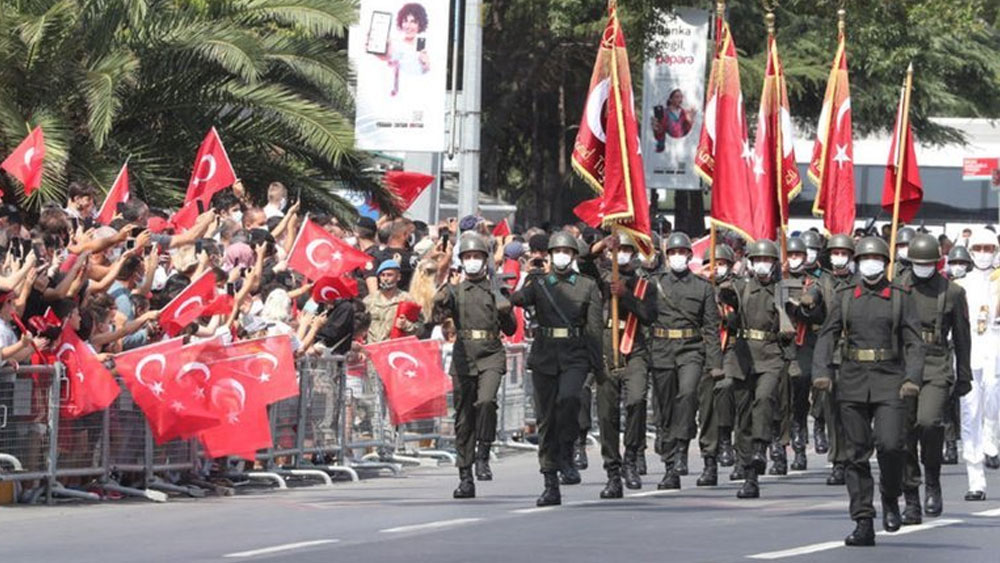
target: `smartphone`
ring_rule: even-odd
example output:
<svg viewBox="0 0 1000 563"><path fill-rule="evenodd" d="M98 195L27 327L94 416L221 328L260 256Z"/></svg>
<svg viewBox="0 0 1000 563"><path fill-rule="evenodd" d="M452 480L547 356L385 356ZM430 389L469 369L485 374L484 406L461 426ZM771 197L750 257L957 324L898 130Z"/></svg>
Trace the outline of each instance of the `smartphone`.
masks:
<svg viewBox="0 0 1000 563"><path fill-rule="evenodd" d="M125 246L126 250L133 250L135 247L136 242L135 239L129 239L125 242Z"/></svg>
<svg viewBox="0 0 1000 563"><path fill-rule="evenodd" d="M657 105L653 107L654 117L658 120L662 119L664 115L664 107L661 105Z"/></svg>
<svg viewBox="0 0 1000 563"><path fill-rule="evenodd" d="M445 230L441 232L440 237L443 246L446 246L448 243L450 235L450 231L449 230Z"/></svg>
<svg viewBox="0 0 1000 563"><path fill-rule="evenodd" d="M196 205L198 212L199 216L200 215L205 213L204 202L200 200L196 200Z"/></svg>
<svg viewBox="0 0 1000 563"><path fill-rule="evenodd" d="M376 55L384 55L388 52L389 34L390 34L393 20L393 13L382 11L373 11L371 16L365 48L368 53Z"/></svg>
<svg viewBox="0 0 1000 563"><path fill-rule="evenodd" d="M235 283L229 281L226 285L226 289L227 295L231 296L235 296L236 291L235 287Z"/></svg>
<svg viewBox="0 0 1000 563"><path fill-rule="evenodd" d="M298 186L296 192L296 202L301 202L301 196L302 190L301 186Z"/></svg>
<svg viewBox="0 0 1000 563"><path fill-rule="evenodd" d="M426 38L424 37L418 37L417 40L417 45L416 49L419 53L420 52L426 51Z"/></svg>
<svg viewBox="0 0 1000 563"><path fill-rule="evenodd" d="M9 251L13 257L20 259L23 255L22 250L21 238L12 238L9 243Z"/></svg>
<svg viewBox="0 0 1000 563"><path fill-rule="evenodd" d="M199 239L195 241L195 248L196 254L200 254L203 250L203 245L202 241Z"/></svg>
<svg viewBox="0 0 1000 563"><path fill-rule="evenodd" d="M131 238L136 238L142 233L143 229L142 227L136 227L131 230L130 235Z"/></svg>

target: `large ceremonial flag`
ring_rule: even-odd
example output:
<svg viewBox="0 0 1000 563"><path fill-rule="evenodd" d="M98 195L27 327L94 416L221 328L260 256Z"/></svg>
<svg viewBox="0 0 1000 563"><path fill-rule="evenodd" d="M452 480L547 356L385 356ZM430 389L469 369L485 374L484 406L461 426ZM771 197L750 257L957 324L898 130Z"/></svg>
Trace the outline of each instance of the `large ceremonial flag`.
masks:
<svg viewBox="0 0 1000 563"><path fill-rule="evenodd" d="M29 195L41 185L45 152L44 134L41 126L34 128L30 133L0 165L1 168L20 181L24 186L25 196Z"/></svg>
<svg viewBox="0 0 1000 563"><path fill-rule="evenodd" d="M898 194L899 207L898 220L905 222L913 221L922 201L923 191L915 151L913 135L909 117L909 91L905 87L901 93L885 176L882 203L882 208L892 215L897 187L897 173L903 171Z"/></svg>
<svg viewBox="0 0 1000 563"><path fill-rule="evenodd" d="M856 214L856 201L853 154L852 115L845 33L841 31L835 56L828 80L826 92L817 129L817 135L808 174L818 190L813 205L813 214L823 217L825 229L831 234L849 234L853 233Z"/></svg>
<svg viewBox="0 0 1000 563"><path fill-rule="evenodd" d="M773 239L777 236L782 236L787 227L789 214L789 201L798 195L802 186L794 154L794 136L782 63L779 56L775 37L771 34L768 39L766 69L758 116L758 126L754 150L752 171L756 187L750 194L761 199L750 204L754 211L753 235L757 238Z"/></svg>
<svg viewBox="0 0 1000 563"><path fill-rule="evenodd" d="M634 107L634 98L625 39L617 15L616 9L612 3L611 13L600 44L592 76L586 105L572 155L572 165L591 187L602 194L602 225L626 232L646 255L652 251L648 200L639 145L638 128Z"/></svg>
<svg viewBox="0 0 1000 563"><path fill-rule="evenodd" d="M736 48L727 22L721 17L717 19L716 48L706 98L705 116L695 160L696 172L712 186L711 203L711 220L713 224L735 231L748 240L756 240L753 203L760 199L750 195L753 188L750 167L753 155L749 145L740 82Z"/></svg>

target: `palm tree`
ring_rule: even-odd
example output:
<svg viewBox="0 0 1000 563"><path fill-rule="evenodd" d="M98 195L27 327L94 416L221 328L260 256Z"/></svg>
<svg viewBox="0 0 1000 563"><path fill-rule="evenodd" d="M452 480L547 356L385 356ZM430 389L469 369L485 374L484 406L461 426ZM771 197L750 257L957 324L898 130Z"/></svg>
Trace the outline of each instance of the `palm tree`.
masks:
<svg viewBox="0 0 1000 563"><path fill-rule="evenodd" d="M121 163L129 157L133 188L143 198L160 205L177 204L182 198L197 146L210 126L218 127L237 173L258 197L270 181L278 180L293 188L301 187L312 202L335 208L344 204L328 192L331 186L347 184L382 197L380 184L362 173L366 157L353 149L352 101L349 89L350 74L345 51L346 31L357 15L355 0L0 0L0 145L7 154L36 124L45 130L47 151L43 185L24 202L35 209L46 201L63 201L69 181L83 178L108 189ZM2 186L6 194L20 193L21 186L5 177Z"/></svg>

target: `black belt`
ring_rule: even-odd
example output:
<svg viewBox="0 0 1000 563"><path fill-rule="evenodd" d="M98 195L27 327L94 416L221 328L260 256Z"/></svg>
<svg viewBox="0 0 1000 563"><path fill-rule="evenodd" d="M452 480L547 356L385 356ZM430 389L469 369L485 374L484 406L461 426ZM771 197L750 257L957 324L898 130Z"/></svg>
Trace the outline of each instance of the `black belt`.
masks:
<svg viewBox="0 0 1000 563"><path fill-rule="evenodd" d="M458 337L464 340L496 340L499 336L496 331L488 330L464 329L457 331Z"/></svg>
<svg viewBox="0 0 1000 563"><path fill-rule="evenodd" d="M700 336L700 331L693 329L670 329L658 327L653 327L652 332L653 336L659 339L682 340L692 339Z"/></svg>
<svg viewBox="0 0 1000 563"><path fill-rule="evenodd" d="M778 337L777 333L754 329L740 329L735 332L738 339L757 341L775 341Z"/></svg>
<svg viewBox="0 0 1000 563"><path fill-rule="evenodd" d="M934 345L938 345L940 344L933 331L921 331L922 340L927 344Z"/></svg>
<svg viewBox="0 0 1000 563"><path fill-rule="evenodd" d="M876 362L891 361L895 360L897 356L894 350L888 349L867 349L849 348L847 351L847 359L854 361L868 363Z"/></svg>
<svg viewBox="0 0 1000 563"><path fill-rule="evenodd" d="M582 335L582 330L578 327L539 327L538 331L541 336L552 339L566 339L578 337Z"/></svg>

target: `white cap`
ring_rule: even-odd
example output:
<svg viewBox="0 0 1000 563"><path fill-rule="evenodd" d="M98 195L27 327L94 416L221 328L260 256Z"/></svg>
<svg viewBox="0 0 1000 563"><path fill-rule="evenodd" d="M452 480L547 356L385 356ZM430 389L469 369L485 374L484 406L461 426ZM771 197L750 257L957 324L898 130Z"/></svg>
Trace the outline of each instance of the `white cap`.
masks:
<svg viewBox="0 0 1000 563"><path fill-rule="evenodd" d="M998 247L998 239L996 233L984 228L975 231L970 238L969 243L970 248L977 246L991 246L995 248Z"/></svg>

